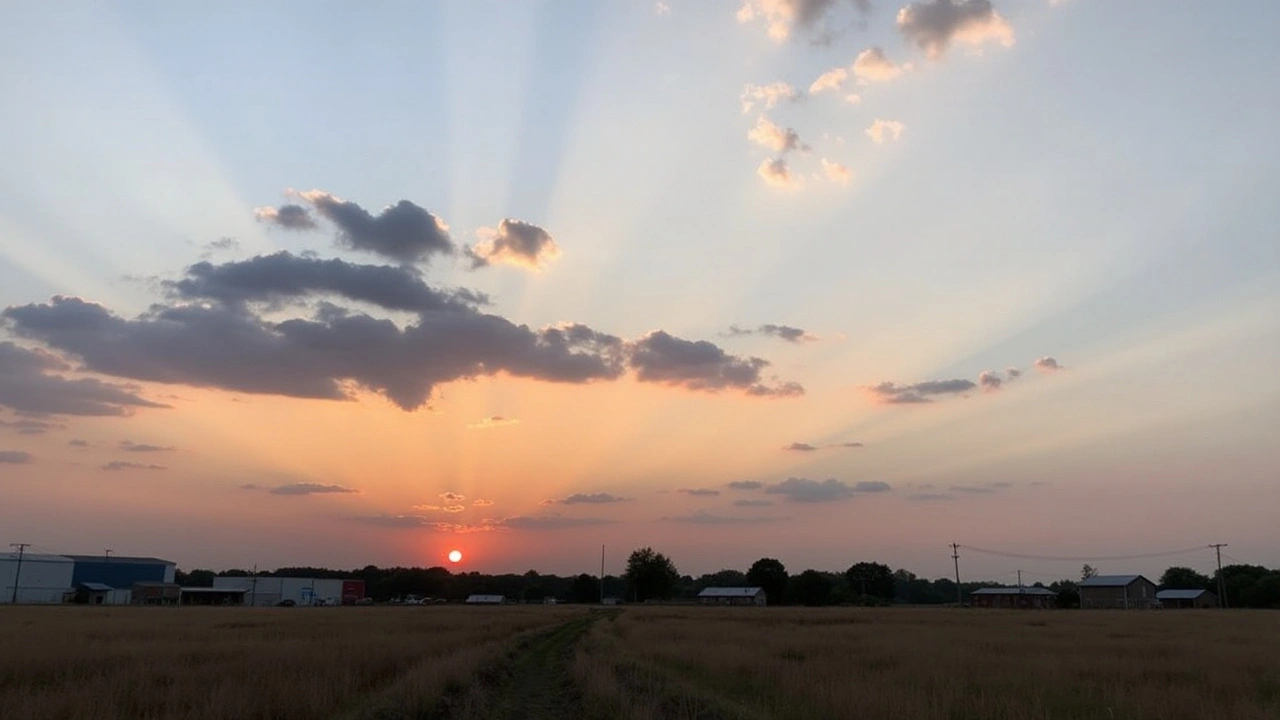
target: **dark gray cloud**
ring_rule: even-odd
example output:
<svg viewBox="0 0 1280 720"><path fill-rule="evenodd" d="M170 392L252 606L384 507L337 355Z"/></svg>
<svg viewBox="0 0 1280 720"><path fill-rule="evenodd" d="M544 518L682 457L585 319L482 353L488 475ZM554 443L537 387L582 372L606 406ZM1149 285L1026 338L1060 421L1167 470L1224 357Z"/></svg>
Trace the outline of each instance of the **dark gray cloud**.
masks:
<svg viewBox="0 0 1280 720"><path fill-rule="evenodd" d="M210 252L215 251L232 251L240 249L240 243L236 238L230 237L222 237L208 243L204 246L205 250Z"/></svg>
<svg viewBox="0 0 1280 720"><path fill-rule="evenodd" d="M812 452L820 449L816 446L808 443L798 442L794 442L784 448L783 450L803 452Z"/></svg>
<svg viewBox="0 0 1280 720"><path fill-rule="evenodd" d="M168 469L164 466L155 464L140 463L125 461L111 461L101 466L101 470L110 471L135 470L148 470L157 471Z"/></svg>
<svg viewBox="0 0 1280 720"><path fill-rule="evenodd" d="M1014 381L1021 377L1022 371L1017 368L1009 367L1005 371L1009 381Z"/></svg>
<svg viewBox="0 0 1280 720"><path fill-rule="evenodd" d="M733 481L726 484L730 489L739 490L758 490L764 488L764 483L757 481Z"/></svg>
<svg viewBox="0 0 1280 720"><path fill-rule="evenodd" d="M765 493L781 495L792 501L809 503L828 502L851 498L860 493L875 493L888 491L892 488L886 483L875 481L863 481L850 485L842 481L832 478L821 481L793 477L765 488Z"/></svg>
<svg viewBox="0 0 1280 720"><path fill-rule="evenodd" d="M0 450L0 464L29 464L33 462L33 457L29 452L10 450Z"/></svg>
<svg viewBox="0 0 1280 720"><path fill-rule="evenodd" d="M1034 367L1038 370L1049 373L1063 369L1063 366L1053 357L1045 356L1038 359L1034 362Z"/></svg>
<svg viewBox="0 0 1280 720"><path fill-rule="evenodd" d="M696 488L680 488L675 492L695 497L713 497L721 495L720 491L712 489Z"/></svg>
<svg viewBox="0 0 1280 720"><path fill-rule="evenodd" d="M263 207L255 209L255 216L261 222L288 230L308 230L316 228L317 224L306 207L295 204L286 204L279 207Z"/></svg>
<svg viewBox="0 0 1280 720"><path fill-rule="evenodd" d="M985 371L979 374L978 385L985 391L995 391L1000 389L1004 381L999 372L995 371Z"/></svg>
<svg viewBox="0 0 1280 720"><path fill-rule="evenodd" d="M438 310L463 310L489 302L486 296L468 290L440 291L427 285L413 268L350 263L339 259L323 259L283 252L219 264L201 262L188 267L184 279L164 283L173 296L185 299L211 299L230 305L259 302L275 305L305 300L319 295L334 295L357 301L370 303L386 309L420 313Z"/></svg>
<svg viewBox="0 0 1280 720"><path fill-rule="evenodd" d="M740 500L736 500L733 504L739 507L766 507L774 505L773 501L760 499L744 499Z"/></svg>
<svg viewBox="0 0 1280 720"><path fill-rule="evenodd" d="M293 496L320 494L345 494L358 492L356 490L343 486L332 484L323 484L307 482L299 482L274 487L269 490L269 494Z"/></svg>
<svg viewBox="0 0 1280 720"><path fill-rule="evenodd" d="M59 430L66 430L66 425L55 421L31 418L21 418L14 421L0 420L0 428L6 428L22 435L37 435Z"/></svg>
<svg viewBox="0 0 1280 720"><path fill-rule="evenodd" d="M72 439L67 443L71 446L85 448L83 447L89 447L90 443L86 440L76 438L78 439Z"/></svg>
<svg viewBox="0 0 1280 720"><path fill-rule="evenodd" d="M907 385L900 385L890 382L885 382L866 388L878 402L889 404L911 404L932 402L935 397L958 394L970 391L977 387L975 383L966 379L953 379L938 381L929 381Z"/></svg>
<svg viewBox="0 0 1280 720"><path fill-rule="evenodd" d="M631 501L631 498L618 496L608 493L600 492L602 493L576 493L561 499L551 499L545 500L541 503L545 505L558 504L565 505L588 504L605 504L625 502Z"/></svg>
<svg viewBox="0 0 1280 720"><path fill-rule="evenodd" d="M711 342L683 340L660 330L651 333L631 344L630 366L636 371L637 380L684 387L688 389L714 392L732 388L757 396L791 396L803 394L803 387L794 382L766 385L762 379L762 372L770 363L758 357L744 358L730 355Z"/></svg>
<svg viewBox="0 0 1280 720"><path fill-rule="evenodd" d="M927 492L908 495L906 499L913 501L944 501L953 500L954 496L943 493Z"/></svg>
<svg viewBox="0 0 1280 720"><path fill-rule="evenodd" d="M92 378L68 379L56 373L71 370L70 365L48 351L23 348L10 341L2 341L0 345L0 405L21 413L95 416L130 415L139 407L162 408L168 406L146 400L139 395L136 386L110 383ZM67 318L71 323L75 318Z"/></svg>
<svg viewBox="0 0 1280 720"><path fill-rule="evenodd" d="M855 441L845 442L837 443L836 446L846 448L860 448L865 447L864 443Z"/></svg>
<svg viewBox="0 0 1280 720"><path fill-rule="evenodd" d="M764 324L753 328L744 328L731 324L726 335L735 337L740 336L761 335L773 337L796 344L815 341L820 339L800 328L790 326L773 324Z"/></svg>
<svg viewBox="0 0 1280 720"><path fill-rule="evenodd" d="M496 263L504 263L535 270L540 269L560 254L559 247L548 232L539 226L519 220L503 219L496 230L483 227L479 232L483 239L474 246L466 249L465 254L471 259L473 269Z"/></svg>
<svg viewBox="0 0 1280 720"><path fill-rule="evenodd" d="M758 516L751 517L718 515L704 511L698 511L691 514L680 516L666 517L662 519L671 522L706 525L727 525L760 524L770 523L783 520L786 518Z"/></svg>
<svg viewBox="0 0 1280 720"><path fill-rule="evenodd" d="M1013 28L995 10L990 0L922 0L909 4L901 9L897 16L898 29L907 41L914 43L933 59L941 57L952 43L958 41L975 47L991 40L1009 47L1015 42Z"/></svg>
<svg viewBox="0 0 1280 720"><path fill-rule="evenodd" d="M163 446L151 444L138 443L128 440L124 440L119 443L119 449L129 452L168 452L176 449L171 446Z"/></svg>
<svg viewBox="0 0 1280 720"><path fill-rule="evenodd" d="M448 227L442 220L421 207L407 200L401 200L375 216L356 203L344 200L324 191L314 190L295 194L311 204L319 215L338 227L340 243L350 249L369 252L403 263L413 263L424 261L437 254L453 254L456 249L450 236Z"/></svg>

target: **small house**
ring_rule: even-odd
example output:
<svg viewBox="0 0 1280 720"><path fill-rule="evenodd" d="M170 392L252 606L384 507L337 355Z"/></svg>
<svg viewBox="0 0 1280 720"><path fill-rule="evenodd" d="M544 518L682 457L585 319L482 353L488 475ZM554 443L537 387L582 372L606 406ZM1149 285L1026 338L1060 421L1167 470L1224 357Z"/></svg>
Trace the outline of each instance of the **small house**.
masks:
<svg viewBox="0 0 1280 720"><path fill-rule="evenodd" d="M971 607L1017 609L1048 609L1056 607L1057 593L1043 587L994 587L978 589L969 594Z"/></svg>
<svg viewBox="0 0 1280 720"><path fill-rule="evenodd" d="M1081 609L1147 609L1157 607L1157 586L1142 575L1098 575L1078 582Z"/></svg>
<svg viewBox="0 0 1280 720"><path fill-rule="evenodd" d="M744 605L765 606L767 602L767 595L761 587L707 587L696 596L700 604L707 605Z"/></svg>
<svg viewBox="0 0 1280 720"><path fill-rule="evenodd" d="M76 586L75 597L75 602L79 604L102 605L108 604L109 597L113 591L113 588L105 584L93 582L81 582Z"/></svg>
<svg viewBox="0 0 1280 720"><path fill-rule="evenodd" d="M1187 609L1198 608L1213 608L1218 606L1218 600L1216 594L1210 591L1202 589L1167 589L1156 592L1156 596L1161 608Z"/></svg>

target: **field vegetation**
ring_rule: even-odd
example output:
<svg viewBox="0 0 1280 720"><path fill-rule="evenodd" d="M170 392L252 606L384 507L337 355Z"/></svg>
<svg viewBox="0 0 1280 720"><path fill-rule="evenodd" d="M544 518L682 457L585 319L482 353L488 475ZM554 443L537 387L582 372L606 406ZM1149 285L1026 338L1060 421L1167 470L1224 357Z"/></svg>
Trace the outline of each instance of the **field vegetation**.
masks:
<svg viewBox="0 0 1280 720"><path fill-rule="evenodd" d="M344 608L0 608L0 716L14 719L265 718L424 718L432 720L495 718L761 719L882 718L933 720L1273 720L1280 715L1280 618L1269 611L995 611L925 608L710 608L664 605L611 608L519 605L490 608L449 606Z"/></svg>

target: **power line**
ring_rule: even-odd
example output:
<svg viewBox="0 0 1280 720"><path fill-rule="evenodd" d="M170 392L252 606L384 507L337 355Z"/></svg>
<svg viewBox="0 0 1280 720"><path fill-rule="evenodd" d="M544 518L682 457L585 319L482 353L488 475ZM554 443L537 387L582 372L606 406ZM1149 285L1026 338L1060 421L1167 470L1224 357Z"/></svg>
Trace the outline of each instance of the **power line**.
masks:
<svg viewBox="0 0 1280 720"><path fill-rule="evenodd" d="M1007 552L965 545L965 549L983 554L1010 558L1049 561L1094 562L1128 560L1187 554L1207 549L1207 546L1203 546L1160 552L1118 556L1098 557L1077 557L1045 556Z"/></svg>

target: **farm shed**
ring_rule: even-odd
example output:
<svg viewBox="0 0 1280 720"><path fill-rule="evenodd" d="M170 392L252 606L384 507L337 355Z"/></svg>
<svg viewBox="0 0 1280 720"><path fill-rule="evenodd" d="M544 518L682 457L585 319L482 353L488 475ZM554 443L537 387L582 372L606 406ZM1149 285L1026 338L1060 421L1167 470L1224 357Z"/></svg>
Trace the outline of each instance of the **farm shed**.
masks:
<svg viewBox="0 0 1280 720"><path fill-rule="evenodd" d="M99 583L88 582L78 584L75 589L75 602L79 604L102 605L108 604L109 597L113 590L110 586Z"/></svg>
<svg viewBox="0 0 1280 720"><path fill-rule="evenodd" d="M150 582L173 583L175 578L176 566L174 562L152 557L111 556L105 555L67 555L74 563L72 582L75 586L85 583L98 583L117 589L131 588L138 582Z"/></svg>
<svg viewBox="0 0 1280 720"><path fill-rule="evenodd" d="M502 604L506 601L504 595L480 594L472 594L467 597L465 601L468 604Z"/></svg>
<svg viewBox="0 0 1280 720"><path fill-rule="evenodd" d="M212 587L182 587L180 591L180 605L237 606L244 605L246 590L242 589L217 588Z"/></svg>
<svg viewBox="0 0 1280 720"><path fill-rule="evenodd" d="M218 577L214 579L214 588L225 589L242 589L246 591L245 604L257 606L272 606L287 600L297 605L326 605L353 604L364 596L364 583L360 580L273 577Z"/></svg>
<svg viewBox="0 0 1280 720"><path fill-rule="evenodd" d="M707 605L744 605L765 606L767 602L767 595L763 589L758 587L708 587L701 591L697 597L700 604Z"/></svg>
<svg viewBox="0 0 1280 720"><path fill-rule="evenodd" d="M1213 608L1218 606L1218 600L1216 594L1210 591L1202 589L1168 589L1158 591L1155 595L1162 608L1186 609L1195 608Z"/></svg>
<svg viewBox="0 0 1280 720"><path fill-rule="evenodd" d="M62 603L74 590L73 573L74 563L69 557L26 552L22 554L20 562L18 553L0 553L0 603L12 603L15 599L19 603Z"/></svg>
<svg viewBox="0 0 1280 720"><path fill-rule="evenodd" d="M1156 594L1157 590L1156 585L1141 575L1098 575L1081 581L1078 585L1080 596L1080 608L1085 609L1149 609L1157 606Z"/></svg>
<svg viewBox="0 0 1280 720"><path fill-rule="evenodd" d="M1018 609L1047 609L1056 607L1057 593L1046 588L1034 587L998 587L996 588L984 588L970 592L970 605L974 607Z"/></svg>
<svg viewBox="0 0 1280 720"><path fill-rule="evenodd" d="M177 605L180 601L181 589L177 584L162 582L138 582L133 585L129 604L154 606L165 605Z"/></svg>

